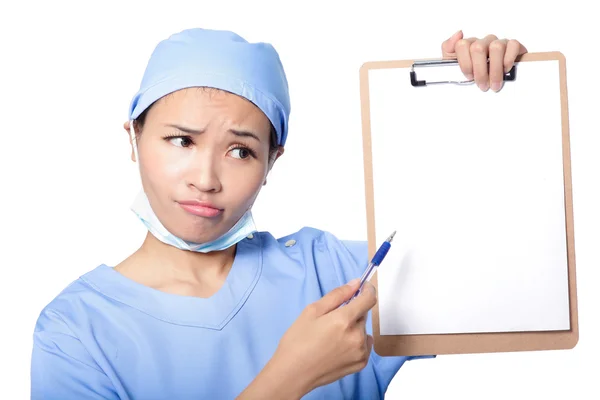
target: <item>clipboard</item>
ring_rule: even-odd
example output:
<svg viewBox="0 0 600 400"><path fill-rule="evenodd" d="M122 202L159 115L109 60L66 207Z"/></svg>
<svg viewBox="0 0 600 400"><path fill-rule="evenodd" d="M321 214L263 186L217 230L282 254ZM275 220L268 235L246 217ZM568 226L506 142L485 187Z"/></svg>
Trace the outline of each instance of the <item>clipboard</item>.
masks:
<svg viewBox="0 0 600 400"><path fill-rule="evenodd" d="M559 52L526 53L517 59L512 70L505 74L503 88L497 94L490 91L483 93L477 86L466 81L455 60L442 59L385 61L364 63L360 69L360 85L365 191L369 257L373 256L377 248L391 231L399 230L389 255L396 249L398 258L394 261L389 261L387 257L370 281L378 288L379 301L372 311L374 349L380 356L422 356L433 355L533 351L571 349L575 347L579 338L578 321L573 216L572 190L569 133L569 123L566 76L566 61L564 55ZM553 238L543 233L532 237L519 236L519 231L525 229L515 223L510 237L513 241L506 251L508 255L513 247L521 249L521 259L526 254L528 242L532 249L537 244L543 248L543 240L555 240L557 247L564 246L564 256L561 263L556 262L552 269L564 274L560 284L555 284L562 296L552 296L546 293L548 303L556 298L561 297L561 307L565 307L561 320L549 311L548 320L554 318L563 324L554 324L560 328L538 329L526 329L528 321L535 319L535 313L521 315L522 322L511 322L510 316L519 312L504 315L506 326L501 329L484 329L485 310L491 310L494 302L487 298L481 300L486 306L481 306L470 315L463 315L463 310L459 307L451 308L449 305L447 311L448 321L452 321L452 312L459 316L455 319L464 321L464 326L473 325L471 329L460 330L460 325L450 330L451 322L446 325L440 324L437 331L432 327L429 332L424 328L428 323L442 317L419 318L418 312L422 311L425 316L428 310L434 315L435 311L443 306L444 299L454 300L460 293L453 297L449 292L428 309L423 305L438 293L426 285L430 282L441 289L446 290L435 274L428 278L419 280L420 267L425 268L427 257L436 252L439 247L427 247L428 235L436 235L439 230L445 230L446 234L453 231L448 226L432 217L427 220L429 231L421 232L419 236L423 242L421 251L411 265L412 272L402 272L405 266L397 261L406 259L410 246L418 247L417 239L413 243L402 248L402 242L410 241L417 226L415 222L409 227L399 226L401 221L408 221L411 214L399 210L393 220L388 223L385 213L408 207L419 207L419 201L427 203L423 208L435 209L435 201L431 197L439 199L445 196L424 196L420 199L417 193L426 193L424 188L432 181L438 179L435 174L446 173L445 170L456 169L463 159L477 154L479 165L485 165L485 154L495 154L501 151L506 151L508 165L511 158L517 159L546 160L553 165L560 165L560 171L553 167L554 175L548 174L548 181L553 179L558 182L557 174L562 173L562 184L560 192L554 190L555 195L546 197L555 204L562 204L562 211L547 212L559 223L546 231L556 233ZM496 120L503 124L511 118L516 106L521 110L533 104L531 109L538 121L513 121L510 132L536 125L549 124L552 120L554 125L548 125L548 133L545 137L538 132L539 147L533 147L527 132L537 132L536 128L522 132L521 136L509 136L513 147L508 146L498 135L495 139L501 146L494 152L494 145L484 141L487 129L476 129L471 123L475 123L461 102L471 104L484 110L496 109L503 110ZM431 139L437 139L434 153L444 157L443 146L455 146L459 148L455 157L441 166L436 161L427 147L418 141L431 132L433 127L438 136L432 134ZM495 179L505 185L510 185L510 177L514 170L494 172L492 167L488 172L488 189L493 190L489 182ZM485 274L470 277L448 275L444 277L456 280L457 287L475 287ZM448 114L447 108L454 110L455 120L449 119L443 131L444 135L440 134L439 124L436 125L436 116L443 105L447 118ZM533 179L531 185L540 188L537 192L525 184L515 184L515 193L520 190L533 196L544 191L543 179ZM480 257L488 257L487 262L482 262L481 270L486 271L487 266L496 263L504 254L481 251ZM488 231L482 231L481 236L494 235L495 229L504 222L500 220L491 220ZM538 81L537 91L526 85L534 85L539 76L545 74L550 78L543 90ZM481 196L479 204L473 201L471 206L463 206L462 213L467 214L480 204L486 204L485 196ZM410 323L406 323L406 328L401 326L405 318L415 326L422 325L423 332L418 331L408 332ZM411 164L402 164L403 160L412 157L422 170L411 171ZM525 204L527 199L514 200L517 196L509 197L513 208L518 211L520 204ZM482 216L495 214L491 212L468 216L475 227ZM458 234L445 249L451 252L456 244L462 243ZM508 302L512 299L510 294L504 293L496 299L496 303ZM460 201L469 202L475 195L461 197L460 194L454 196L460 207ZM536 290L542 292L553 283L552 282L536 284ZM478 168L473 165L471 169L463 165L460 174L471 173ZM440 179L438 183L451 181L460 173L447 173L446 181ZM542 274L535 279L528 279L531 285L545 278ZM519 286L528 277L524 277L514 280L514 286ZM464 131L472 134L474 130L478 130L481 136L463 135ZM428 70L432 66L436 67L438 75L431 75ZM454 195L449 182L447 188L448 198ZM470 304L480 303L480 299L473 297ZM437 215L441 218L449 213L447 209L445 214L441 210ZM423 161L412 153L419 154L430 162ZM513 266L505 257L503 266ZM419 215L423 221L429 214L424 212ZM535 152L525 153L527 148L537 148ZM527 308L531 302L524 301L521 308ZM395 328L390 328L393 320L399 325ZM437 246L447 240L438 238ZM470 286L465 285L464 280L471 279ZM388 167L393 171L395 166L397 172L385 172ZM445 98L446 102L440 103L437 98ZM395 193L393 187L396 183L399 192ZM383 115L387 115L387 123L383 123ZM487 126L493 129L494 119ZM488 321L491 327L494 321L491 317ZM390 151L391 146L397 148L396 152ZM439 266L437 271L448 272ZM398 299L405 295L405 303ZM477 149L486 149L479 155ZM510 156L510 149L515 149L514 154ZM436 261L441 262L446 260L440 257ZM533 209L530 214L535 214L537 210ZM460 148L467 150L460 154ZM519 101L527 101L519 106ZM533 262L527 265L532 266L537 263ZM389 280L393 281L391 290ZM538 309L544 308L542 302ZM460 217L454 219L460 223ZM499 269L499 274L506 273ZM541 258L545 253L539 252ZM431 266L436 263L430 260ZM381 331L384 326L387 332ZM484 317L478 319L477 314ZM540 102L535 104L536 98ZM477 330L478 323L481 329ZM447 76L444 71L449 71Z"/></svg>

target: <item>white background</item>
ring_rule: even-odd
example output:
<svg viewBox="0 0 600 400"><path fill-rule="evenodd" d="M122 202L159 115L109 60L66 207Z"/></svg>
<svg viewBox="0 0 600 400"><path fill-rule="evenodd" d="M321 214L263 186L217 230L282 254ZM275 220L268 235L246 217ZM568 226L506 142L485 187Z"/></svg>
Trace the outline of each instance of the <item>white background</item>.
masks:
<svg viewBox="0 0 600 400"><path fill-rule="evenodd" d="M358 69L365 61L439 56L441 42L460 28L469 36L497 35L521 40L531 52L557 50L566 54L570 110L580 328L580 342L573 351L448 356L410 362L403 367L388 389L388 399L519 399L555 397L597 400L600 350L599 193L598 83L597 14L584 1L552 2L547 1L499 2L426 0L355 3L326 1L236 1L194 1L184 2L36 2L24 1L2 2L0 9L0 111L1 253L0 308L4 321L0 330L0 374L2 398L23 399L29 398L29 366L34 324L41 309L70 282L100 263L116 264L138 247L145 232L128 208L139 188L136 165L131 162L127 136L122 127L131 97L137 89L148 57L159 40L188 27L231 29L252 41L270 41L279 51L291 84L292 108L290 134L285 155L276 166L254 209L259 229L282 235L308 225L321 228L347 239L366 239ZM468 108L450 124L470 117Z"/></svg>

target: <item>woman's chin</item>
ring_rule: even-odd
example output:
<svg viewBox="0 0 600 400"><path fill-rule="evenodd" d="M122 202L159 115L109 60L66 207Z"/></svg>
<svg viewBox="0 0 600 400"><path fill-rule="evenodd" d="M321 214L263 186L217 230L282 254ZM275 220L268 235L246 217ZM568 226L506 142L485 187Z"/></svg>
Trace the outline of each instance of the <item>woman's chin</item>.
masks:
<svg viewBox="0 0 600 400"><path fill-rule="evenodd" d="M185 241L194 243L199 244L210 242L215 240L222 236L226 231L222 231L222 229L218 230L214 228L212 229L204 229L200 231L197 229L192 229L180 232L180 235L174 234Z"/></svg>
<svg viewBox="0 0 600 400"><path fill-rule="evenodd" d="M192 221L188 219L171 221L164 224L165 228L179 238L188 242L199 244L210 242L219 238L227 232L231 228L225 219L208 219L203 218Z"/></svg>

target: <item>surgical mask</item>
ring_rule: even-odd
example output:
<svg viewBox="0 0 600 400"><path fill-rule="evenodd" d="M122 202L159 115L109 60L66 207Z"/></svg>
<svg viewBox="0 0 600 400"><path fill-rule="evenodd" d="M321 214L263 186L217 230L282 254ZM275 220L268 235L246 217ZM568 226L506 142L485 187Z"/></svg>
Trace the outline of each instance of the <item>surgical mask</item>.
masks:
<svg viewBox="0 0 600 400"><path fill-rule="evenodd" d="M206 253L213 251L218 251L226 249L236 244L251 234L257 231L252 214L249 208L238 221L230 230L220 237L212 241L204 243L195 243L184 240L174 235L165 228L152 209L148 199L142 188L130 208L144 224L150 233L159 240L164 243L183 250ZM138 154L137 143L132 121L131 120L129 129L136 161L141 175L140 159Z"/></svg>

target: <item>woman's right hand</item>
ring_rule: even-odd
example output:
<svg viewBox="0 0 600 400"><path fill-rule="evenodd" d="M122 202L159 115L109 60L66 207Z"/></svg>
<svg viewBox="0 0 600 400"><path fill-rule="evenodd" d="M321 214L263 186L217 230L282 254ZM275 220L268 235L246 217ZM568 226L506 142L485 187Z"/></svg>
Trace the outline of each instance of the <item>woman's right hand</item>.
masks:
<svg viewBox="0 0 600 400"><path fill-rule="evenodd" d="M360 284L357 279L348 284L334 289L319 300L307 306L299 317L283 336L275 353L270 362L278 371L280 376L291 385L297 385L298 389L303 395L317 387L330 383L350 374L360 371L367 365L373 344L373 337L366 333L366 319L368 311L377 303L375 287L367 281L358 297L342 307L338 307L353 296Z"/></svg>

